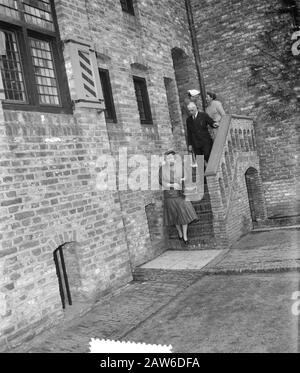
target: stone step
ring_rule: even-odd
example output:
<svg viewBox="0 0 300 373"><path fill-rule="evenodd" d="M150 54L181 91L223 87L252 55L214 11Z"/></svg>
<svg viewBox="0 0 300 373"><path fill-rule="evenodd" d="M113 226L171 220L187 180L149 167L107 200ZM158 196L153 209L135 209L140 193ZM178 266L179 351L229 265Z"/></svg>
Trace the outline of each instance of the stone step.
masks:
<svg viewBox="0 0 300 373"><path fill-rule="evenodd" d="M258 222L253 222L253 225L254 229L273 227L284 227L300 225L300 215L295 215L291 216L278 216L270 217L264 221Z"/></svg>
<svg viewBox="0 0 300 373"><path fill-rule="evenodd" d="M206 273L209 268L217 263L225 257L228 251L229 250L218 250L210 251L196 250L192 253L191 250L184 249L179 251L174 252L171 250L165 251L162 255L134 269L133 275L134 281L161 281L180 282L191 281L193 282L202 276L202 274Z"/></svg>
<svg viewBox="0 0 300 373"><path fill-rule="evenodd" d="M195 209L206 207L209 208L211 207L211 203L210 200L206 200L204 201L203 201L192 204Z"/></svg>
<svg viewBox="0 0 300 373"><path fill-rule="evenodd" d="M204 228L213 228L212 220L206 219L202 221L198 221L195 223L193 223L189 225L189 231L190 229L195 230L204 230Z"/></svg>
<svg viewBox="0 0 300 373"><path fill-rule="evenodd" d="M207 221L212 221L213 217L213 215L211 211L206 211L208 212L204 212L197 214L198 220ZM195 221L190 224L195 224L198 222L196 221Z"/></svg>
<svg viewBox="0 0 300 373"><path fill-rule="evenodd" d="M202 238L213 237L213 231L212 227L208 227L205 229L194 229L190 228L188 231L189 238L190 237L199 237L200 240Z"/></svg>
<svg viewBox="0 0 300 373"><path fill-rule="evenodd" d="M199 279L204 275L201 271L197 270L178 270L174 271L158 269L147 269L137 268L133 273L133 280L142 282L151 281L156 281L168 283L175 283L186 284L187 286L191 284L198 279Z"/></svg>
<svg viewBox="0 0 300 373"><path fill-rule="evenodd" d="M190 225L188 228L188 232L189 234L193 233L197 234L196 233L205 235L205 234L209 235L213 234L213 228L212 224L202 224L204 225L198 224L200 225ZM169 236L173 236L177 237L177 232L176 228L174 228L169 230Z"/></svg>
<svg viewBox="0 0 300 373"><path fill-rule="evenodd" d="M190 235L189 240L190 244L186 245L181 241L177 239L169 239L167 244L167 248L170 250L187 250L185 251L192 250L212 250L217 248L217 245L215 240L214 237L208 237L204 238L192 237Z"/></svg>
<svg viewBox="0 0 300 373"><path fill-rule="evenodd" d="M203 213L210 213L212 212L211 207L211 205L209 204L205 205L203 205L196 207L194 207L195 211L196 211L197 215Z"/></svg>
<svg viewBox="0 0 300 373"><path fill-rule="evenodd" d="M204 195L202 199L199 201L192 201L192 205L195 206L199 205L203 203L210 203L210 198L209 194L205 195Z"/></svg>
<svg viewBox="0 0 300 373"><path fill-rule="evenodd" d="M197 221L190 223L189 227L196 227L211 226L212 228L213 224L212 217L208 216L201 216Z"/></svg>
<svg viewBox="0 0 300 373"><path fill-rule="evenodd" d="M197 223L192 223L189 225L189 229L193 229L204 230L206 228L213 228L213 224L211 220L206 219L204 220L195 222Z"/></svg>
<svg viewBox="0 0 300 373"><path fill-rule="evenodd" d="M189 230L190 228L195 229L200 229L204 227L213 227L213 225L212 220L211 220L209 218L205 219L196 221L198 222L192 223L189 225Z"/></svg>
<svg viewBox="0 0 300 373"><path fill-rule="evenodd" d="M199 238L199 237L200 236L196 235L189 234L188 238L191 246L203 246L211 248L211 247L215 247L213 235L204 235ZM174 236L169 238L170 245L173 247L185 247L184 243Z"/></svg>
<svg viewBox="0 0 300 373"><path fill-rule="evenodd" d="M214 238L214 233L212 221L205 220L204 222L198 221L195 223L190 224L188 228L188 237L190 238L194 238L200 240L205 240ZM172 239L177 239L178 237L177 231L175 227L170 227L169 230L169 238Z"/></svg>

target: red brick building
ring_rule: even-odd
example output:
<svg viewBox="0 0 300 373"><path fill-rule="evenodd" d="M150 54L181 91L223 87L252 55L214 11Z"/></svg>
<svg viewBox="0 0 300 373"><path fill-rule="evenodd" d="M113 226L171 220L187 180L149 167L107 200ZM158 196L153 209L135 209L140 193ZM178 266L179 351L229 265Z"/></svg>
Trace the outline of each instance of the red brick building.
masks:
<svg viewBox="0 0 300 373"><path fill-rule="evenodd" d="M214 91L229 112L249 115L255 117L255 128L263 183L269 217L292 216L297 215L298 200L296 190L296 180L299 148L298 133L300 120L299 109L299 94L296 90L299 86L299 56L292 56L292 35L299 27L299 2L282 0L264 1L202 1L192 0L198 45L200 50L207 91Z"/></svg>
<svg viewBox="0 0 300 373"><path fill-rule="evenodd" d="M1 70L0 99L0 162L1 176L0 197L0 350L31 339L41 331L57 323L67 315L84 310L103 294L131 281L133 269L167 249L169 234L162 226L162 191L100 191L97 187L97 176L101 167L99 157L110 154L118 162L122 149L131 154L159 155L172 147L180 151L186 150L181 107L188 89L199 87L185 1L87 1L81 0L29 1L0 0L0 66ZM211 165L204 202L207 209L203 215L203 224L209 224L209 236L202 242L197 226L194 234L204 245L225 247L252 228L253 213L260 222L273 215L295 215L296 127L299 122L293 99L288 117L280 121L270 121L258 115L256 103L261 98L258 92L251 93L243 84L249 71L246 54L251 52L251 37L268 24L268 18L260 17L260 10L241 1L230 2L232 9L220 0L218 4L208 1L191 1L206 85L220 95L228 112L239 115L228 120L226 133L217 144L221 150L217 155L219 162ZM254 116L257 148L251 120L246 115ZM247 10L247 22L245 22L242 8ZM267 3L261 6L263 12L270 7ZM280 1L272 0L275 5L281 6ZM252 198L248 199L252 187ZM127 171L121 170L123 177Z"/></svg>

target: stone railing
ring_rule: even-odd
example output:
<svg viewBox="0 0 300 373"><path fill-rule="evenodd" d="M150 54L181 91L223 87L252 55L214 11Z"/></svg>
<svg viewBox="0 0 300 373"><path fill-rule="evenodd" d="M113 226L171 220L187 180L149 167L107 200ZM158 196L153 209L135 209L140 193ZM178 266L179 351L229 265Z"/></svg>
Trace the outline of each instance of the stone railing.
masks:
<svg viewBox="0 0 300 373"><path fill-rule="evenodd" d="M208 166L205 174L207 177L212 176L218 176L219 183L223 207L228 210L231 195L233 187L232 181L235 179L234 175L237 170L237 165L238 157L243 153L256 151L256 144L253 123L253 119L249 117L234 115L226 115L222 120L212 150Z"/></svg>
<svg viewBox="0 0 300 373"><path fill-rule="evenodd" d="M227 115L222 118L212 150L208 165L205 174L207 180L212 206L212 210L214 218L214 223L215 235L225 242L225 247L232 241L231 238L239 235L238 230L247 230L251 226L251 217L249 213L249 203L245 178L246 171L251 167L259 173L259 163L256 148L256 143L253 122L253 118L244 116L232 115ZM236 232L232 234L229 232L231 223L229 220L235 221ZM248 221L248 228L242 227L243 219ZM239 209L238 203L242 208Z"/></svg>

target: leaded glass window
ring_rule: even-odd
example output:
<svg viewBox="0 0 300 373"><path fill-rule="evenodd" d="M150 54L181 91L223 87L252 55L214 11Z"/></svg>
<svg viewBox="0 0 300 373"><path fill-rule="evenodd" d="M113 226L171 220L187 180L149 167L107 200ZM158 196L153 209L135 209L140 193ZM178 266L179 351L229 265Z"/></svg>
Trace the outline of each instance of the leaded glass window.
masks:
<svg viewBox="0 0 300 373"><path fill-rule="evenodd" d="M0 61L1 73L5 95L5 99L8 100L24 102L26 101L26 96L24 82L24 76L20 58L19 48L17 42L16 36L14 33L7 31L3 32L4 47L2 51L2 60Z"/></svg>
<svg viewBox="0 0 300 373"><path fill-rule="evenodd" d="M24 7L25 22L53 31L54 31L53 17L52 17L50 1L41 1L31 0L23 1Z"/></svg>
<svg viewBox="0 0 300 373"><path fill-rule="evenodd" d="M39 102L42 104L48 104L59 105L59 99L56 76L55 71L51 46L49 42L31 38L30 43L32 58L36 83L38 90Z"/></svg>
<svg viewBox="0 0 300 373"><path fill-rule="evenodd" d="M71 103L62 52L60 48L58 32L55 21L56 17L53 0L0 0L0 68L2 81L5 97L2 107L25 110L71 112Z"/></svg>
<svg viewBox="0 0 300 373"><path fill-rule="evenodd" d="M146 81L144 78L133 76L133 79L136 96L138 108L139 113L141 122L143 124L152 124L152 118L150 105Z"/></svg>

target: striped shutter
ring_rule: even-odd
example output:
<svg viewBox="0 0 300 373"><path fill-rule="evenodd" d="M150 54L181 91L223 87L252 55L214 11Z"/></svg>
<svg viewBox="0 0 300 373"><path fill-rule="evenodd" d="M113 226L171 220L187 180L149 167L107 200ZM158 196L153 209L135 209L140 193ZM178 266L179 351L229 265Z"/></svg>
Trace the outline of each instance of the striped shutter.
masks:
<svg viewBox="0 0 300 373"><path fill-rule="evenodd" d="M74 83L72 94L76 107L86 107L104 110L104 103L102 89L99 76L95 52L87 45L81 44L72 40L70 40L66 43L71 61Z"/></svg>
<svg viewBox="0 0 300 373"><path fill-rule="evenodd" d="M5 35L3 31L0 31L0 100L4 100L5 99L4 88L2 77L1 69L3 66L2 56L6 54L6 40Z"/></svg>

